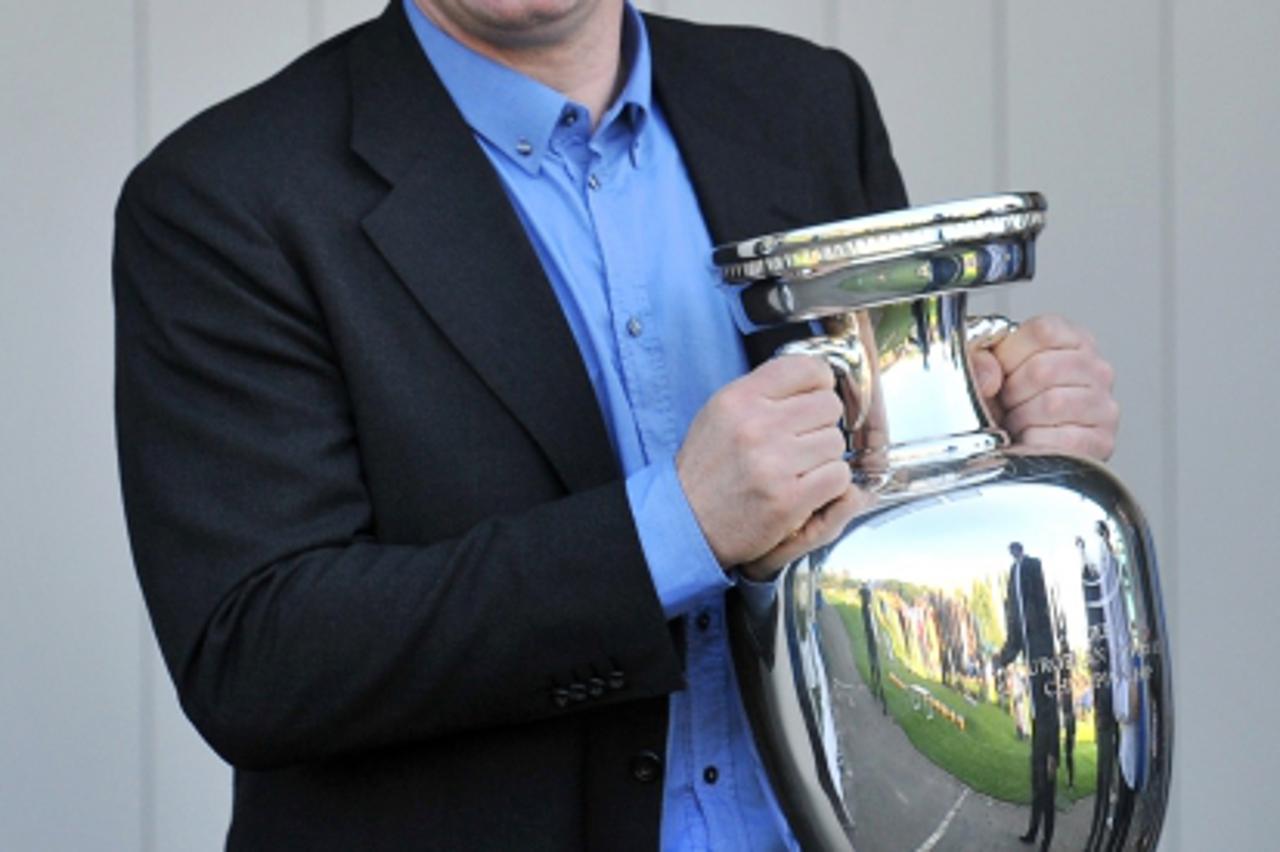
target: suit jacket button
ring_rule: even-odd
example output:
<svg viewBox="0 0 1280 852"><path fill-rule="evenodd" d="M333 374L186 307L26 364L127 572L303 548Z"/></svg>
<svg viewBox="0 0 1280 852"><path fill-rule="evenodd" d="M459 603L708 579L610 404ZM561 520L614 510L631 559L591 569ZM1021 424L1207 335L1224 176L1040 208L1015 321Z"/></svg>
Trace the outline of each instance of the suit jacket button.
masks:
<svg viewBox="0 0 1280 852"><path fill-rule="evenodd" d="M662 762L658 755L651 751L643 751L632 757L630 768L632 776L635 780L644 783L651 783L657 780L660 776L662 768Z"/></svg>
<svg viewBox="0 0 1280 852"><path fill-rule="evenodd" d="M564 708L568 706L570 702L570 694L568 690L562 687L557 687L551 691L551 697L554 704L560 708Z"/></svg>
<svg viewBox="0 0 1280 852"><path fill-rule="evenodd" d="M598 698L605 693L605 681L599 677L591 677L587 682L587 691L591 698Z"/></svg>
<svg viewBox="0 0 1280 852"><path fill-rule="evenodd" d="M626 684L625 675L621 670L613 670L608 677L608 687L613 690L620 690L624 688Z"/></svg>

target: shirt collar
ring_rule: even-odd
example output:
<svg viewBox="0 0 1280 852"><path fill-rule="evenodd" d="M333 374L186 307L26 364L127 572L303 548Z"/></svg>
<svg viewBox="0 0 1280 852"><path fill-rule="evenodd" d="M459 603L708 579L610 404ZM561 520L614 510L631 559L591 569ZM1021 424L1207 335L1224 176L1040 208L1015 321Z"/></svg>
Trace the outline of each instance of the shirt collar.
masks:
<svg viewBox="0 0 1280 852"><path fill-rule="evenodd" d="M571 110L582 116L584 110L561 93L529 77L473 51L442 31L410 0L402 0L405 10L419 43L469 127L529 173L538 173L557 123ZM651 103L651 63L646 30L641 16L628 1L624 8L622 62L629 67L625 85L598 125L597 134L610 130L621 117L628 133L640 137Z"/></svg>

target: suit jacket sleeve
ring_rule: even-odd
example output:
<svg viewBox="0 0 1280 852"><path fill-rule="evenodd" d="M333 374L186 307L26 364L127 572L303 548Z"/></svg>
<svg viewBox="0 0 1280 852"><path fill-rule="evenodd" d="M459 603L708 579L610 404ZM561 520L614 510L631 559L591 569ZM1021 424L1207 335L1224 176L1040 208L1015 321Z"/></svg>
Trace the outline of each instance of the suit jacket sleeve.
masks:
<svg viewBox="0 0 1280 852"><path fill-rule="evenodd" d="M186 712L215 750L241 768L272 768L472 728L523 723L589 707L666 693L681 686L680 663L646 570L621 480L492 517L449 539L420 545L382 543L362 476L359 437L342 371L333 352L325 318L283 236L249 213L244 193L229 190L217 175L194 177L159 155L132 176L118 208L114 272L117 315L117 419L122 481L135 560L160 643ZM603 696L566 701L567 686L608 683Z"/></svg>

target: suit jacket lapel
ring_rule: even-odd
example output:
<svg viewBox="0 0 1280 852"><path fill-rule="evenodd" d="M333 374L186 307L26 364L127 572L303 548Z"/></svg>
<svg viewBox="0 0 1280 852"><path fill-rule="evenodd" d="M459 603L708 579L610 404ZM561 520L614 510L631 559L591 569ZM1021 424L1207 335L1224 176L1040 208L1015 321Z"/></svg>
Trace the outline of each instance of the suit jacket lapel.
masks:
<svg viewBox="0 0 1280 852"><path fill-rule="evenodd" d="M540 446L568 489L577 491L617 478L618 470L596 400L572 334L538 260L498 178L421 51L397 1L352 46L353 123L352 147L392 185L387 197L363 220L366 233L426 312Z"/></svg>
<svg viewBox="0 0 1280 852"><path fill-rule="evenodd" d="M365 232L415 298L493 392L524 425L570 491L605 483L619 472L581 356L550 285L499 180L423 54L398 2L392 2L381 17L356 36L351 48L353 115L351 147L391 185L386 198L364 219ZM669 22L650 18L655 91L674 131L713 239L722 243L819 221L805 169L778 156L779 140L757 141L746 93L697 64L697 57L671 43ZM796 331L748 338L748 351L757 363Z"/></svg>

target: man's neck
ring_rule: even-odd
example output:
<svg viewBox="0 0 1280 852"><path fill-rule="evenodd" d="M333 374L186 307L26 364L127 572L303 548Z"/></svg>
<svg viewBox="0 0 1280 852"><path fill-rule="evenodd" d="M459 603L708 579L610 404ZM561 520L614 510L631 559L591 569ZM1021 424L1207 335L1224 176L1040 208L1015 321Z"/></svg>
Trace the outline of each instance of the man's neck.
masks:
<svg viewBox="0 0 1280 852"><path fill-rule="evenodd" d="M428 0L415 0L417 6L443 31L465 46L486 57L526 75L560 92L589 110L593 126L597 124L625 83L625 71L622 67L622 31L623 19L621 4L601 3L598 13L588 16L579 25L555 40L525 43L497 43L480 37L458 26L445 15L437 13Z"/></svg>

